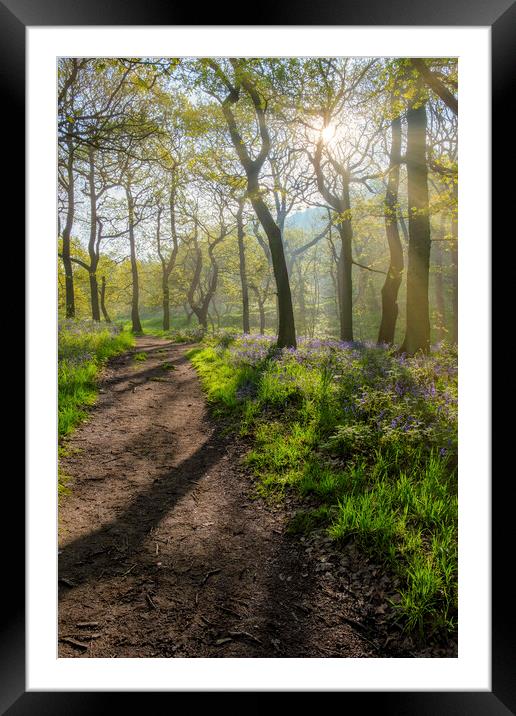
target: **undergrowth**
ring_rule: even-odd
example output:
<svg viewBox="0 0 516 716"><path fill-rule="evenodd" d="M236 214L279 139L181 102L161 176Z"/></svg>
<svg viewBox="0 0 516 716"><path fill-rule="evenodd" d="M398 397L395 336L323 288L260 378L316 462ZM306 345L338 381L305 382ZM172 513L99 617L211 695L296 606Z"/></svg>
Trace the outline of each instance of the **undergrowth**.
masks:
<svg viewBox="0 0 516 716"><path fill-rule="evenodd" d="M207 340L188 354L200 376L208 398L215 411L232 420L232 427L253 440L247 461L259 478L259 492L268 498L280 499L288 492L307 498L317 507L299 511L290 526L290 531L307 532L323 525L337 542L353 539L364 550L399 576L402 584L399 612L406 629L423 638L455 632L457 612L457 389L456 352L446 347L428 356L405 357L386 347L342 343L338 341L301 341L297 350L275 351L270 336L236 336L227 334Z"/></svg>

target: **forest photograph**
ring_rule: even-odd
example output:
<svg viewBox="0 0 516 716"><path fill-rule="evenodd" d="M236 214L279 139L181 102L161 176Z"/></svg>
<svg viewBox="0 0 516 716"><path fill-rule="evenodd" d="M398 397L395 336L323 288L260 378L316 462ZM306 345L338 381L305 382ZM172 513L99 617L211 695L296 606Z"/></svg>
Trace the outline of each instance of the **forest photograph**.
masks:
<svg viewBox="0 0 516 716"><path fill-rule="evenodd" d="M57 164L56 168L58 388L58 655L62 658L456 658L458 654L458 61L452 57L65 57L58 59L56 97Z"/></svg>

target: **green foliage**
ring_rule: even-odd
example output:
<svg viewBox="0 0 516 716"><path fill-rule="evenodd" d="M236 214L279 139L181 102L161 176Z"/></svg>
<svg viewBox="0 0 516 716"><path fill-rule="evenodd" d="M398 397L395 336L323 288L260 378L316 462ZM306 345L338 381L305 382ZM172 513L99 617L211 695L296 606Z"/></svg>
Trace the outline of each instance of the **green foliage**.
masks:
<svg viewBox="0 0 516 716"><path fill-rule="evenodd" d="M58 350L58 435L59 441L68 434L82 421L87 417L87 408L95 402L97 395L97 379L100 368L109 358L130 348L134 342L132 335L124 331L120 331L111 325L74 321L62 321L59 325ZM59 487L60 493L64 490L65 478L59 474Z"/></svg>
<svg viewBox="0 0 516 716"><path fill-rule="evenodd" d="M164 337L168 338L175 343L195 343L200 341L204 336L204 330L200 327L193 328L173 329L167 332L164 332Z"/></svg>
<svg viewBox="0 0 516 716"><path fill-rule="evenodd" d="M147 360L148 356L149 355L145 352L139 352L133 355L133 360L138 362L142 362Z"/></svg>
<svg viewBox="0 0 516 716"><path fill-rule="evenodd" d="M403 585L397 609L407 629L422 636L455 630L457 607L457 389L456 354L448 348L432 355L407 359L386 348L326 341L302 341L297 349L273 353L270 339L246 337L220 341L213 339L188 354L216 411L232 420L233 427L252 437L252 447L245 460L259 478L257 492L276 501L289 492L318 503L314 510L301 510L290 523L289 531L304 533L324 525L336 541L352 539L399 576Z"/></svg>
<svg viewBox="0 0 516 716"><path fill-rule="evenodd" d="M430 627L452 626L457 606L457 509L456 476L435 454L427 460L414 460L407 472L388 471L364 488L355 490L339 500L338 512L329 532L336 539L346 539L352 535L361 547L376 557L382 556L388 565L404 578L405 584L398 607L409 629L417 629L421 635Z"/></svg>
<svg viewBox="0 0 516 716"><path fill-rule="evenodd" d="M168 339L175 343L196 343L202 340L205 334L204 328L198 326L192 327L176 325L167 331L163 330L162 325L162 315L153 315L150 317L142 318L141 321L144 334L151 335L162 338ZM123 329L129 331L131 324L131 320L124 320L122 324ZM180 323L178 320L174 323Z"/></svg>
<svg viewBox="0 0 516 716"><path fill-rule="evenodd" d="M207 393L209 401L219 408L219 412L230 416L235 410L241 408L241 402L238 395L238 390L249 382L254 382L254 370L246 366L242 366L236 371L223 357L227 349L217 349L211 347L193 349L186 354L197 369Z"/></svg>

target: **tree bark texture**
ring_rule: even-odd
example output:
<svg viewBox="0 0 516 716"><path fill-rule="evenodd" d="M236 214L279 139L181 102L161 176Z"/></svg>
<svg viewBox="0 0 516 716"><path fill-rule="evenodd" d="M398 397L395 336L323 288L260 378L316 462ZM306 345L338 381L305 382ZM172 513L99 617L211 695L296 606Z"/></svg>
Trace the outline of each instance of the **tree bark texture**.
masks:
<svg viewBox="0 0 516 716"><path fill-rule="evenodd" d="M131 316L132 324L132 331L139 334L143 333L142 327L139 314L139 281L135 241L134 228L134 202L130 188L126 186L126 194L128 205L128 220L131 270L132 282Z"/></svg>
<svg viewBox="0 0 516 716"><path fill-rule="evenodd" d="M428 352L430 348L430 326L428 293L429 283L429 265L431 244L427 177L426 140L427 117L425 104L410 108L407 113L407 150L406 154L409 218L409 237L407 279L407 319L405 338L401 348L402 352L412 355L419 351Z"/></svg>
<svg viewBox="0 0 516 716"><path fill-rule="evenodd" d="M72 142L69 140L67 143L68 154L66 163L67 199L67 209L65 225L62 234L62 255L65 277L65 304L66 318L75 318L75 302L73 272L71 257L71 233L74 221L75 205L75 179L73 166L74 162L74 151Z"/></svg>
<svg viewBox="0 0 516 716"><path fill-rule="evenodd" d="M243 215L244 201L240 199L237 214L237 233L239 257L239 269L242 294L242 310L243 332L247 334L250 333L249 304L249 290L247 276L245 251L244 236Z"/></svg>

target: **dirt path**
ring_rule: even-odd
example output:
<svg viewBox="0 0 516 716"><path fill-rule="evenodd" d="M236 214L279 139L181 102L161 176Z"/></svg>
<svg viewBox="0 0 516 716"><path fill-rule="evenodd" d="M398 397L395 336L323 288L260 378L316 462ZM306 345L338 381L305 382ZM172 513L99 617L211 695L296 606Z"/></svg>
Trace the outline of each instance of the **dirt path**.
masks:
<svg viewBox="0 0 516 716"><path fill-rule="evenodd" d="M252 481L239 466L240 450L233 439L221 437L220 428L210 419L196 374L185 357L186 347L148 336L137 340L137 351L146 351L148 359L137 363L130 354L115 359L107 369L100 396L89 421L83 424L67 443L70 454L62 460L62 471L71 477L71 493L63 499L60 512L59 601L59 656L70 657L367 657L384 655L363 627L365 615L378 607L376 597L384 587L375 572L366 600L356 592L359 569L354 567L352 546L337 559L332 551L321 552L314 543L285 535L286 510L273 508L252 497Z"/></svg>

